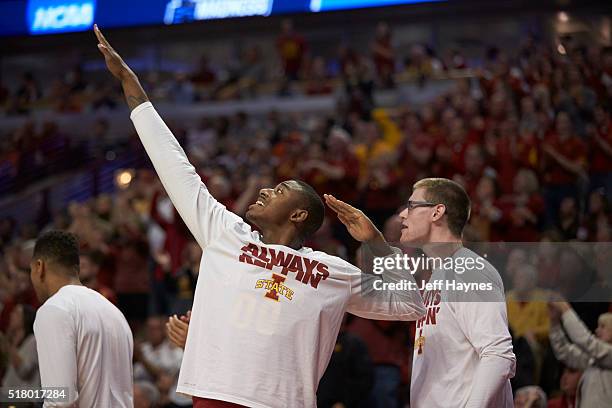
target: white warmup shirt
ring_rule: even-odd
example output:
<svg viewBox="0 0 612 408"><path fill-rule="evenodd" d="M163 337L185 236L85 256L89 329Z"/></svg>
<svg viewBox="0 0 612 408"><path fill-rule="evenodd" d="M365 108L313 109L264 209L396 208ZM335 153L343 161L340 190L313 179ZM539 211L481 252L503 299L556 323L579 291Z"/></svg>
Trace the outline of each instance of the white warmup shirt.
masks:
<svg viewBox="0 0 612 408"><path fill-rule="evenodd" d="M316 407L316 389L332 354L344 311L368 318L396 320L415 320L423 315L424 309L419 291L388 292L374 295L361 293L371 287L365 285L362 292L360 270L339 258L305 248L295 250L285 246L264 244L256 232L238 216L228 211L210 195L180 146L151 104L147 101L132 111L131 118L150 158L171 200L199 244L204 249L177 391L190 395L226 401L251 407ZM399 280L398 273L383 274L384 282ZM402 278L413 279L408 273Z"/></svg>
<svg viewBox="0 0 612 408"><path fill-rule="evenodd" d="M46 301L37 311L34 327L38 353L42 387L68 387L69 404L53 404L46 402L44 406L105 407L121 408L133 406L132 356L133 340L131 331L122 313L110 302L99 293L84 286L76 285L68 285L63 287Z"/></svg>
<svg viewBox="0 0 612 408"><path fill-rule="evenodd" d="M433 287L422 294L427 311L426 316L417 321L416 327L411 386L411 408L509 408L514 406L509 378L514 376L515 358L508 328L506 306L502 281L496 269L484 259L480 257L482 268L474 267L462 274L458 274L449 269L435 269L428 283L443 281L442 287ZM472 288L468 292L446 287L447 280L462 284L471 283L488 285L491 289L476 293ZM475 259L480 256L463 246L452 255L453 260L470 258Z"/></svg>

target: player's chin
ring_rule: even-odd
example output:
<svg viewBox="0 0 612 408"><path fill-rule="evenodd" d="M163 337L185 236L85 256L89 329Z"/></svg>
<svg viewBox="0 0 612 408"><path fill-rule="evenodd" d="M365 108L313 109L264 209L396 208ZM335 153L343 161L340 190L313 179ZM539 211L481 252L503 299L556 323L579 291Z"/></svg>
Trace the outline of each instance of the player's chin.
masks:
<svg viewBox="0 0 612 408"><path fill-rule="evenodd" d="M257 220L261 218L263 207L257 204L253 204L248 207L248 208L245 214L245 218L249 221L255 223L256 223Z"/></svg>
<svg viewBox="0 0 612 408"><path fill-rule="evenodd" d="M401 232L400 238L400 242L406 244L413 244L415 245L419 243L419 238L414 236L415 235L411 234L408 228L404 228Z"/></svg>

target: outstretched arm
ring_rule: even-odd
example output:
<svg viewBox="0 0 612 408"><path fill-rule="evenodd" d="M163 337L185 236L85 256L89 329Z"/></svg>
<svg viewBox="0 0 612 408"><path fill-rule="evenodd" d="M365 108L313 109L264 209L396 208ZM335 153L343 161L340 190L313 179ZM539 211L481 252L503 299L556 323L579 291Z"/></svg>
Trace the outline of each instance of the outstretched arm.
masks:
<svg viewBox="0 0 612 408"><path fill-rule="evenodd" d="M94 31L99 41L98 47L104 56L109 71L121 82L128 105L132 111L130 116L143 145L169 197L185 223L199 244L203 248L229 228L230 224L243 221L229 211L212 197L205 186L177 140L149 101L135 74L112 47L95 25Z"/></svg>
<svg viewBox="0 0 612 408"><path fill-rule="evenodd" d="M567 302L555 302L552 307L556 307L561 314L561 322L571 342L589 357L595 365L605 369L612 369L612 345L598 338L592 333L588 329L576 313Z"/></svg>
<svg viewBox="0 0 612 408"><path fill-rule="evenodd" d="M351 286L351 295L347 309L350 313L364 318L385 320L416 320L424 316L426 312L421 295L416 288L416 282L410 272L396 267L387 269L380 275L373 275L363 271L356 276ZM391 247L386 241L381 233L363 212L330 195L323 195L327 204L337 215L339 219L347 228L352 237L364 244L364 249L374 257L393 257L402 253L399 249ZM413 289L396 287L404 282L411 282ZM383 288L382 284L388 284L387 288Z"/></svg>
<svg viewBox="0 0 612 408"><path fill-rule="evenodd" d="M374 256L387 256L393 254L394 251L384 238L382 234L365 214L360 210L328 194L324 194L324 198L328 206L337 214L338 218L345 226L353 238L367 246Z"/></svg>

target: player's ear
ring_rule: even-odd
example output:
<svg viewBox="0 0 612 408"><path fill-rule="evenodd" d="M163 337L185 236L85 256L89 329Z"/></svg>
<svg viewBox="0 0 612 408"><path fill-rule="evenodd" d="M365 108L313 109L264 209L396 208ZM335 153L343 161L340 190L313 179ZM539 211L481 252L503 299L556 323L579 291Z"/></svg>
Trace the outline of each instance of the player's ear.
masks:
<svg viewBox="0 0 612 408"><path fill-rule="evenodd" d="M443 204L439 204L434 207L434 211L432 215L432 221L437 221L441 219L446 213L446 206Z"/></svg>
<svg viewBox="0 0 612 408"><path fill-rule="evenodd" d="M43 260L41 259L36 259L31 262L30 266L31 272L31 277L32 279L36 278L38 280L42 280L44 276L45 272L45 264Z"/></svg>
<svg viewBox="0 0 612 408"><path fill-rule="evenodd" d="M291 221L297 223L306 221L306 220L308 216L308 211L306 210L301 209L297 209L292 212L290 219Z"/></svg>

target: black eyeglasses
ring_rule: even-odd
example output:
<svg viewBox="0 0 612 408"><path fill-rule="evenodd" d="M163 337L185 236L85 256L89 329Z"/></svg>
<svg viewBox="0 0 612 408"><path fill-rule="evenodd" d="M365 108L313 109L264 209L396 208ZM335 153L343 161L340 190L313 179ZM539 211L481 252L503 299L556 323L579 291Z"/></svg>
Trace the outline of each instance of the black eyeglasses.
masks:
<svg viewBox="0 0 612 408"><path fill-rule="evenodd" d="M420 207L432 207L438 205L438 204L433 203L425 201L418 201L408 200L407 205L407 209L410 210Z"/></svg>

